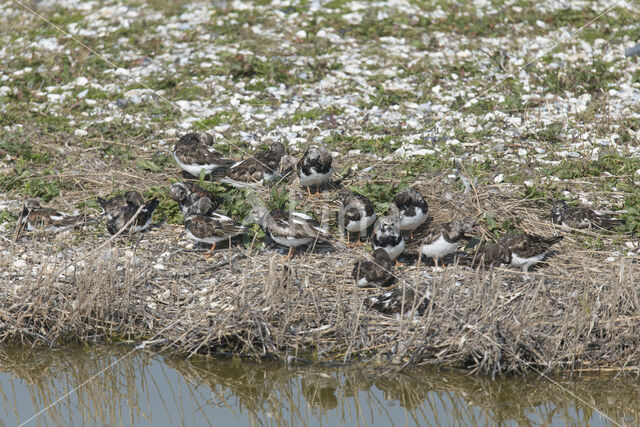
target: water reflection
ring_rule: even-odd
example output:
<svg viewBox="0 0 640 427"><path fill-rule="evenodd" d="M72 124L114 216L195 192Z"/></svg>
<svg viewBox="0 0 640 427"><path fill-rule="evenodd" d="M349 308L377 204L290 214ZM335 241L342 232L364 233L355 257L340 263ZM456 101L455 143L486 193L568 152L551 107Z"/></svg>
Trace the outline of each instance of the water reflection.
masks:
<svg viewBox="0 0 640 427"><path fill-rule="evenodd" d="M560 382L565 391L546 381L531 377L496 379L430 371L413 371L382 377L367 374L361 369L332 369L235 360L185 359L138 351L132 352L129 348L100 347L58 350L39 350L1 347L0 352L0 391L3 402L0 425L12 425L24 422L79 385L84 384L78 391L63 399L27 425L228 425L232 423L247 425L410 425L561 424L588 425L605 421L592 407L598 408L618 423L635 424L639 421L640 385L636 379L592 378Z"/></svg>

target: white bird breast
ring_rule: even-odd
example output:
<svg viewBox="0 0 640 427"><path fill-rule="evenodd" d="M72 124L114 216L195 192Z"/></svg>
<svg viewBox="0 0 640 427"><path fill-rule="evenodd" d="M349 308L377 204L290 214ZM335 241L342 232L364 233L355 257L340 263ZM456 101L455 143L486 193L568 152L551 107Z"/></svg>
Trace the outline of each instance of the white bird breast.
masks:
<svg viewBox="0 0 640 427"><path fill-rule="evenodd" d="M454 251L458 248L459 242L451 243L449 242L441 235L436 241L428 245L423 245L421 250L423 254L428 257L434 257L439 258L450 253Z"/></svg>
<svg viewBox="0 0 640 427"><path fill-rule="evenodd" d="M306 187L313 185L316 185L328 180L332 176L333 170L332 168L325 174L321 174L316 172L312 169L311 174L307 175L301 170L300 173L300 182L301 186Z"/></svg>
<svg viewBox="0 0 640 427"><path fill-rule="evenodd" d="M402 239L399 245L391 247L376 246L375 245L374 250L380 247L386 250L392 260L394 260L403 252L405 247L405 243Z"/></svg>
<svg viewBox="0 0 640 427"><path fill-rule="evenodd" d="M517 254L513 253L512 254L511 264L514 266L520 267L527 264L532 264L536 263L540 261L544 258L545 254L545 253L540 254L532 257L527 258L519 257Z"/></svg>
<svg viewBox="0 0 640 427"><path fill-rule="evenodd" d="M204 170L207 175L211 173L215 169L219 166L212 164L207 165L191 164L186 164L179 160L175 153L173 155L180 168L195 177L199 177L201 170L205 169Z"/></svg>
<svg viewBox="0 0 640 427"><path fill-rule="evenodd" d="M421 210L420 209L420 213L414 216L408 216L404 215L400 218L400 222L399 227L401 231L410 230L414 230L425 222L427 218L427 213Z"/></svg>
<svg viewBox="0 0 640 427"><path fill-rule="evenodd" d="M375 214L372 216L366 216L362 217L360 221L350 221L345 227L347 231L352 232L362 231L367 229L369 227L376 221L377 215Z"/></svg>
<svg viewBox="0 0 640 427"><path fill-rule="evenodd" d="M285 238L274 236L270 237L277 243L284 246L291 247L296 247L304 245L309 243L315 239L311 238Z"/></svg>

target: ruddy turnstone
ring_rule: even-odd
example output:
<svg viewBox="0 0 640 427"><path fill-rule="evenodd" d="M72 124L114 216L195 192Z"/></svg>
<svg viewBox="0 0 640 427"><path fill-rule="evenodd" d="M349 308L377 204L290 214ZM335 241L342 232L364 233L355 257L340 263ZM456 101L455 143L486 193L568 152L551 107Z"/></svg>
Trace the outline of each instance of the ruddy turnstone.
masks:
<svg viewBox="0 0 640 427"><path fill-rule="evenodd" d="M373 260L362 260L355 263L352 272L352 276L355 280L358 286L363 287L373 285L377 285L387 287L393 284L395 280L393 273L394 263L385 249L380 248L373 251L372 256Z"/></svg>
<svg viewBox="0 0 640 427"><path fill-rule="evenodd" d="M306 151L298 164L299 176L301 186L307 187L309 196L312 197L310 190L311 185L316 185L316 193L313 195L319 195L319 186L323 183L331 179L333 173L332 162L332 156L326 149L314 146Z"/></svg>
<svg viewBox="0 0 640 427"><path fill-rule="evenodd" d="M463 222L455 220L449 222L435 225L431 227L422 242L421 251L423 255L432 258L436 267L438 266L438 260L442 258L448 254L456 251L462 239L467 233L470 234L477 232L477 228L476 224L468 221Z"/></svg>
<svg viewBox="0 0 640 427"><path fill-rule="evenodd" d="M184 224L186 229L187 236L195 241L212 245L209 254L215 249L216 243L226 240L238 235L246 233L249 228L226 216L214 211L214 203L206 196L198 199L189 207L185 216Z"/></svg>
<svg viewBox="0 0 640 427"><path fill-rule="evenodd" d="M378 296L368 298L367 305L371 308L388 315L394 314L397 315L402 315L410 313L412 309L415 309L415 314L422 316L431 302L428 295L423 297L419 295L413 290L407 287L397 287Z"/></svg>
<svg viewBox="0 0 640 427"><path fill-rule="evenodd" d="M192 206L198 199L205 197L209 198L212 205L212 209L217 209L222 203L222 198L209 191L202 188L196 183L189 181L183 181L185 182L172 184L169 190L170 197L179 204L182 213L185 217L190 206Z"/></svg>
<svg viewBox="0 0 640 427"><path fill-rule="evenodd" d="M257 188L262 185L272 182L277 176L278 165L284 153L284 146L278 142L273 142L268 151L258 151L254 155L232 165L229 169L212 174L212 178L218 181L230 184L235 187L246 188Z"/></svg>
<svg viewBox="0 0 640 427"><path fill-rule="evenodd" d="M222 168L227 168L234 164L234 160L225 158L212 147L213 140L213 136L207 133L189 133L182 136L173 148L173 156L176 161L182 170L195 177L199 177L202 170L206 175L211 174L214 170Z"/></svg>
<svg viewBox="0 0 640 427"><path fill-rule="evenodd" d="M141 207L140 211L129 227L130 233L136 233L148 229L151 223L153 213L159 204L159 202L155 197L151 200L140 204L130 200L126 205L115 208L107 215L107 222L106 224L108 232L112 235L116 234L122 230L136 214Z"/></svg>
<svg viewBox="0 0 640 427"><path fill-rule="evenodd" d="M544 259L550 247L554 244L562 240L564 236L554 236L549 238L545 238L540 236L525 234L516 234L510 233L504 235L499 241L509 252L511 261L510 262L512 266L520 267L525 274L528 272L528 268L534 264Z"/></svg>
<svg viewBox="0 0 640 427"><path fill-rule="evenodd" d="M400 265L397 261L398 256L404 251L405 243L398 226L398 219L397 212L392 208L392 212L389 216L379 219L375 224L373 236L373 250L381 248L387 251L391 259L396 261L396 265Z"/></svg>
<svg viewBox="0 0 640 427"><path fill-rule="evenodd" d="M97 203L101 206L103 213L107 218L111 218L118 213L121 208L130 204L140 205L144 203L144 200L138 191L127 191L124 195L120 195L107 199L99 197L96 198Z"/></svg>
<svg viewBox="0 0 640 427"><path fill-rule="evenodd" d="M607 214L595 211L583 206L567 206L566 202L561 200L555 200L552 205L551 218L553 223L566 227L581 229L594 227L604 229L610 229L624 224L624 221Z"/></svg>
<svg viewBox="0 0 640 427"><path fill-rule="evenodd" d="M72 216L59 212L55 209L42 207L38 201L34 199L27 200L21 212L19 222L20 226L20 230L26 229L28 231L41 230L53 232L59 232L79 225L87 219L84 215Z"/></svg>
<svg viewBox="0 0 640 427"><path fill-rule="evenodd" d="M279 244L290 248L290 249L285 261L291 257L295 248L303 245L308 244L317 239L321 239L325 240L330 238L329 233L323 228L319 222L310 216L302 213L277 209L270 211L263 205L258 205L252 209L249 219L258 223L265 232L274 241Z"/></svg>
<svg viewBox="0 0 640 427"><path fill-rule="evenodd" d="M428 216L428 207L427 203L418 191L412 188L407 188L397 194L394 198L393 203L398 209L400 217L400 221L399 226L401 231L410 231L410 237L413 238L412 232L426 221Z"/></svg>
<svg viewBox="0 0 640 427"><path fill-rule="evenodd" d="M494 242L487 242L487 243L480 245L475 251L471 260L473 266L485 266L505 264L511 264L511 253L503 244Z"/></svg>
<svg viewBox="0 0 640 427"><path fill-rule="evenodd" d="M346 230L347 236L347 242L349 242L349 234L352 232L360 232L360 238L365 237L367 229L376 221L377 217L375 212L373 203L366 197L355 193L344 187L339 193L338 197L341 203L341 208L339 212L339 222L341 229Z"/></svg>

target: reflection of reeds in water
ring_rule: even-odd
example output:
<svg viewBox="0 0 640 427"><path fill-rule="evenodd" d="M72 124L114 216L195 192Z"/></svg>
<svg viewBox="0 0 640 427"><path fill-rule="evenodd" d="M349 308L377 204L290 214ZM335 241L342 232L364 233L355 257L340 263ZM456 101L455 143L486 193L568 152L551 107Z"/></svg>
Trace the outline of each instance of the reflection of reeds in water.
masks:
<svg viewBox="0 0 640 427"><path fill-rule="evenodd" d="M41 409L51 404L72 388L96 376L68 398L51 407L40 420L48 424L140 424L181 425L197 419L215 426L216 408L228 408L237 417L246 416L253 425L373 424L382 425L481 425L514 422L520 425L551 424L551 420L584 425L590 418L598 416L591 408L560 388L536 377L498 377L494 380L484 376L472 376L432 370L415 370L381 376L369 367L339 369L244 360L195 358L189 362L177 357L164 357L137 351L123 358L131 350L99 348L68 351L5 349L0 352L0 368L18 379L3 382L2 394L6 419L12 412L19 418L12 394L17 381L27 384L34 408ZM561 386L618 422L633 423L640 419L640 384L629 380L621 381L610 378L587 378L580 380L558 380ZM105 370L111 363L122 358L120 362ZM403 407L400 412L391 406Z"/></svg>
<svg viewBox="0 0 640 427"><path fill-rule="evenodd" d="M302 366L285 366L273 363L257 363L234 360L219 361L170 359L166 362L183 375L192 384L206 384L216 391L217 401L213 404L239 408L238 412L246 412L256 425L306 425L326 420L328 413L335 412L340 423L404 424L405 420L393 419L389 411L390 401L403 407L406 420L417 425L484 425L510 421L525 425L551 423L553 417L560 414L563 420L573 423L582 423L597 415L591 407L598 408L614 420L639 420L640 408L635 404L640 398L640 383L609 382L605 379L559 380L561 386L589 404L585 404L569 393L545 380L534 377L499 377L493 380L484 376L472 376L432 370L416 370L385 376L365 373L371 369L350 368L332 369ZM380 398L378 390L382 391L384 399ZM271 415L268 419L264 417L265 412Z"/></svg>
<svg viewBox="0 0 640 427"><path fill-rule="evenodd" d="M13 347L0 351L0 369L16 377L22 382L26 383L32 402L34 413L26 414L27 418L37 412L50 406L34 423L49 420L45 424L65 425L74 424L73 420L79 424L116 425L121 421L128 420L125 424L133 424L151 418L151 412L146 408L140 407L141 396L146 390L144 371L151 361L143 354L138 354L134 357L125 357L122 361L111 366L114 361L125 355L126 351L106 350L97 347L89 351L85 349L42 350ZM10 410L5 404L12 401L2 388L6 413ZM13 410L17 420L21 422L27 421L23 412L21 421L15 404ZM56 404L57 400L81 384L80 388ZM88 382L94 375L99 375L94 379ZM12 389L17 386L12 383Z"/></svg>

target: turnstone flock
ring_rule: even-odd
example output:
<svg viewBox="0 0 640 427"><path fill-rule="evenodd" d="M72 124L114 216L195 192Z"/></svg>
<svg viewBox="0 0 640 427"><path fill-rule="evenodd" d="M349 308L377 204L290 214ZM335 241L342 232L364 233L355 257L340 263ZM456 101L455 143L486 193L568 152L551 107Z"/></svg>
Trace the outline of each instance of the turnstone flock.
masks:
<svg viewBox="0 0 640 427"><path fill-rule="evenodd" d="M284 146L278 142L272 143L267 151L258 151L254 155L243 160L235 163L228 169L212 174L212 178L220 182L223 182L239 188L258 188L262 185L272 182L277 176L278 165L284 153Z"/></svg>
<svg viewBox="0 0 640 427"><path fill-rule="evenodd" d="M396 195L393 200L393 204L397 207L399 214L399 227L401 231L410 231L410 237L413 238L413 231L423 224L427 220L428 214L428 207L427 203L420 193L413 188L407 188Z"/></svg>
<svg viewBox="0 0 640 427"><path fill-rule="evenodd" d="M82 215L73 216L62 213L52 208L42 207L36 199L31 199L26 201L19 218L20 230L26 229L28 231L42 230L52 232L58 232L72 228L81 224L85 221L86 217Z"/></svg>
<svg viewBox="0 0 640 427"><path fill-rule="evenodd" d="M330 180L333 173L332 163L333 159L328 150L314 146L308 149L303 155L298 164L299 178L301 186L307 188L309 197L313 197L310 190L310 186L316 186L315 196L319 195L319 189L320 185Z"/></svg>
<svg viewBox="0 0 640 427"><path fill-rule="evenodd" d="M401 231L412 233L427 221L429 213L428 203L416 189L408 188L395 195L387 217L377 218L374 202L344 187L337 195L340 204L338 227L350 237L350 233L359 233L361 238L365 237L368 229L373 225L372 254L370 259L357 261L352 270L352 276L358 286L392 286L396 281L393 270L406 246ZM285 150L281 142L272 143L268 150L257 150L252 157L239 161L224 158L212 147L213 137L205 133L189 133L180 138L173 150L174 158L183 171L194 177L204 174L237 187L259 189L277 177ZM211 244L210 255L217 243L251 231L248 227L215 211L224 202L223 198L191 181L173 183L169 190L170 197L177 202L184 217L186 235L197 242ZM330 241L331 235L316 219L303 213L276 209L269 211L264 205L255 205L248 219L255 221L275 243L290 248L285 261L290 259L297 247L319 241ZM528 269L546 257L551 246L562 240L563 236L544 237L533 235L508 233L497 242L487 242L473 251L471 266L507 264L521 268L527 278ZM129 222L129 232L140 232L150 227L153 213L160 203L156 198L146 202L138 191L129 191L120 196L96 199L107 221L107 229L112 235L120 233ZM419 244L421 255L432 258L437 268L440 260L457 250L463 238L477 232L477 225L471 221L452 221L431 226ZM312 198L310 187L315 186L317 195L321 185L332 178L332 156L325 148L310 147L298 161L294 158L287 162L290 168L296 167L300 182ZM86 220L86 216L70 216L42 206L35 200L28 200L21 211L18 229L60 231L79 225ZM551 213L552 222L564 227L610 229L624 224L623 220L583 207L568 206L564 201L554 201ZM414 308L420 315L430 303L427 295L418 295L413 289L403 286L368 299L367 305L384 313L399 313Z"/></svg>
<svg viewBox="0 0 640 427"><path fill-rule="evenodd" d="M377 217L373 203L367 197L357 194L355 194L347 188L343 188L338 195L341 205L339 213L339 225L342 230L346 230L347 242L349 242L350 233L353 232L359 233L359 238L361 239L366 236L367 229L376 221Z"/></svg>
<svg viewBox="0 0 640 427"><path fill-rule="evenodd" d="M191 206L201 198L205 197L208 198L212 205L213 210L217 209L223 202L222 198L216 195L212 192L204 189L194 182L190 181L184 181L184 182L172 184L169 190L169 194L172 200L178 202L181 212L185 217L190 206Z"/></svg>
<svg viewBox="0 0 640 427"><path fill-rule="evenodd" d="M521 233L523 234L508 233L501 237L499 244L503 245L507 250L510 256L510 262L512 266L520 267L525 274L528 272L529 267L544 259L548 251L552 245L562 240L564 236L554 236L549 238Z"/></svg>
<svg viewBox="0 0 640 427"><path fill-rule="evenodd" d="M289 252L285 260L290 259L296 247L308 244L318 239L328 240L330 237L328 231L323 228L319 222L310 216L302 213L277 209L269 211L264 205L258 205L253 208L249 217L252 220L258 223L267 235L274 241L279 244L290 248Z"/></svg>
<svg viewBox="0 0 640 427"><path fill-rule="evenodd" d="M471 222L454 220L446 223L438 224L432 226L422 241L421 251L424 256L432 258L436 267L438 266L438 260L451 253L456 251L461 241L465 236L465 234L474 234L477 230L477 225Z"/></svg>
<svg viewBox="0 0 640 427"><path fill-rule="evenodd" d="M184 223L187 235L191 239L203 243L211 244L210 255L214 250L217 243L245 233L249 230L247 227L226 216L214 211L214 206L210 198L205 196L198 199L189 207L185 216Z"/></svg>
<svg viewBox="0 0 640 427"><path fill-rule="evenodd" d="M134 217L138 212L137 216L130 225L129 232L134 233L140 232L148 229L151 224L153 214L159 203L158 199L154 198L147 202L139 203L135 201L127 201L126 205L114 207L106 213L107 221L106 225L109 233L114 235L121 231Z"/></svg>
<svg viewBox="0 0 640 427"><path fill-rule="evenodd" d="M199 177L202 171L207 175L211 174L214 170L230 168L235 162L233 160L225 158L210 145L214 142L213 136L207 133L202 132L198 133L190 133L183 135L175 145L173 151L173 156L176 161L182 170L195 177Z"/></svg>
<svg viewBox="0 0 640 427"><path fill-rule="evenodd" d="M405 246L405 242L399 230L397 212L391 212L389 216L379 219L375 224L373 236L373 249L383 248L387 252L392 260L396 260L396 265L400 265L397 260L398 256L404 251Z"/></svg>
<svg viewBox="0 0 640 427"><path fill-rule="evenodd" d="M371 256L373 260L360 260L355 263L352 272L352 276L355 280L358 286L362 287L374 285L385 287L392 285L396 279L393 273L394 263L386 250L379 248L374 250Z"/></svg>
<svg viewBox="0 0 640 427"><path fill-rule="evenodd" d="M565 201L557 200L553 202L551 213L552 222L566 228L584 229L593 227L603 229L611 229L624 224L624 221L607 214L595 211L583 206L568 206Z"/></svg>

